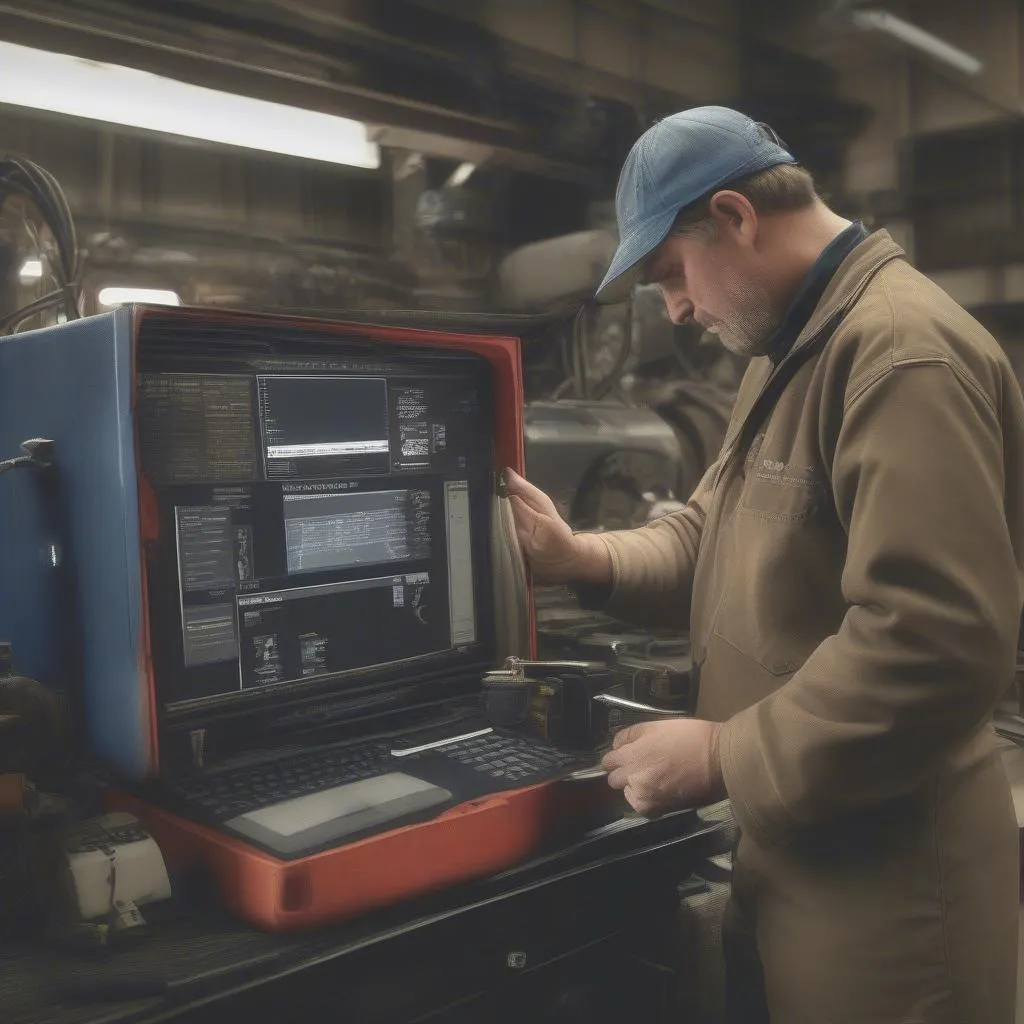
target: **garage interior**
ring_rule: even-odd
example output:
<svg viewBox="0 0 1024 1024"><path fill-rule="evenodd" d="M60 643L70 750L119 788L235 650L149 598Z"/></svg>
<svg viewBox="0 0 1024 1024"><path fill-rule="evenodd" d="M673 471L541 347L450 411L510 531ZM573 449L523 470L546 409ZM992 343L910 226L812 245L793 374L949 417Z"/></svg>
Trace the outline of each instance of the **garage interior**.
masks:
<svg viewBox="0 0 1024 1024"><path fill-rule="evenodd" d="M599 308L590 300L615 247L615 187L623 161L641 131L672 112L703 104L729 105L769 125L814 175L822 195L840 215L889 232L914 263L997 337L1024 383L1024 7L1016 0L884 0L431 0L76 0L35 0L31 5L0 2L0 154L25 158L54 176L76 229L79 310L88 317L133 300L188 308L518 336L522 339L526 471L576 531L637 527L684 503L721 447L745 364L695 325L670 323L657 286L639 286L628 303ZM665 939L663 925L629 933L602 961L564 951L564 972L508 998L525 1020L605 1021L590 980L606 966L660 997L643 1002L649 1020L720 1021L719 915L728 887L728 859L716 848L670 882L680 910ZM183 129L161 132L67 112L58 69L29 77L35 53L66 55L86 68L107 65L353 122L358 155L305 157L275 145L271 120L246 122L250 140L225 145ZM230 949L248 951L245 981L228 980L235 1012L259 1019L334 1020L345 1005L352 1021L499 1020L430 984L433 961L407 983L404 1002L367 966L370 992L344 1004L324 967L340 945L287 953L233 925L215 939L190 931L172 955L207 958L185 973L229 972ZM227 994L203 987L206 1010L147 991L39 1008L49 976L20 944L25 911L23 830L0 823L0 1002L15 1007L12 1022L206 1020L228 1009ZM0 333L11 336L67 321L53 269L61 254L45 218L23 192L0 190ZM581 608L566 589L538 587L535 596L540 657L582 659L619 626ZM629 665L661 676L670 699L688 700L691 662L685 634L664 634L626 648ZM1024 759L1015 740L1016 696L1007 694L1005 756L1024 828ZM272 959L276 996L252 981ZM318 995L297 1003L285 976L297 978ZM0 771L19 771L14 744L6 755L0 731ZM512 974L517 950L506 943L496 954ZM666 992L689 991L685 1014ZM725 806L708 813L708 822L729 822ZM343 975L352 992L363 966ZM1024 969L1017 1016L1024 1022Z"/></svg>

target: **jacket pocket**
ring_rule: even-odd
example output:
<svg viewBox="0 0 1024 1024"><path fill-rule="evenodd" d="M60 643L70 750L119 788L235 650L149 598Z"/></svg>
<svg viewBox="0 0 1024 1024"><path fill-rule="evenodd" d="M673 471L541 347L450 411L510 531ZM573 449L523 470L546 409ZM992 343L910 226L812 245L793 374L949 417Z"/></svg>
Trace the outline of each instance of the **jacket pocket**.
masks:
<svg viewBox="0 0 1024 1024"><path fill-rule="evenodd" d="M745 459L744 480L738 503L743 512L756 515L767 521L798 522L811 518L825 502L827 494L822 468L811 458L793 452L789 444L784 452L764 434L759 434L754 440Z"/></svg>
<svg viewBox="0 0 1024 1024"><path fill-rule="evenodd" d="M755 476L748 476L740 498L738 510L744 514L756 516L766 521L791 522L796 523L811 519L825 504L825 490L810 472L794 473L784 468L772 473L763 470ZM768 464L772 466L779 466L778 462Z"/></svg>
<svg viewBox="0 0 1024 1024"><path fill-rule="evenodd" d="M730 646L774 677L795 673L816 647L839 627L844 611L840 580L844 541L829 525L827 517L813 495L780 490L767 492L774 502L762 501L759 507L739 506L734 514L731 566L714 619L712 637Z"/></svg>

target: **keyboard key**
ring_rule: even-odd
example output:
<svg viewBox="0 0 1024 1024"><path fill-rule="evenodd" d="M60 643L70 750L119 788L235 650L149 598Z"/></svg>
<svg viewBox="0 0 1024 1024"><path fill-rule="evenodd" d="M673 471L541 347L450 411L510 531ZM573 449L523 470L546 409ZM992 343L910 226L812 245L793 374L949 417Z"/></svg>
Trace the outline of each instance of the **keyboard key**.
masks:
<svg viewBox="0 0 1024 1024"><path fill-rule="evenodd" d="M177 789L178 795L220 821L281 802L367 779L392 771L395 763L390 754L391 743L383 741L373 741L312 752L274 762L227 771L182 783ZM442 755L506 785L528 783L548 778L568 766L583 763L584 758L525 738L489 733L404 757L403 762L411 768L419 757Z"/></svg>
<svg viewBox="0 0 1024 1024"><path fill-rule="evenodd" d="M286 800L379 775L387 771L390 764L389 744L375 741L369 744L356 744L260 765L226 771L201 779L190 780L176 789L179 795L215 818L221 820Z"/></svg>
<svg viewBox="0 0 1024 1024"><path fill-rule="evenodd" d="M499 781L514 782L545 777L565 766L578 763L582 760L580 756L519 737L503 736L492 733L486 736L458 742L439 748L438 752Z"/></svg>

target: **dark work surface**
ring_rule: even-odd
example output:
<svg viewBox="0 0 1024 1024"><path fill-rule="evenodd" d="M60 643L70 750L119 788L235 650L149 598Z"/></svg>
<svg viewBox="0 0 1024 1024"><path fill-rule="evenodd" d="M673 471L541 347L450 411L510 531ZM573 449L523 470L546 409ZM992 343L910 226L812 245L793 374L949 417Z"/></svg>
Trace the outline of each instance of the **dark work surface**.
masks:
<svg viewBox="0 0 1024 1024"><path fill-rule="evenodd" d="M292 1024L322 1019L382 1022L425 1020L428 1011L467 1002L589 947L597 949L671 903L676 884L699 860L724 846L720 827L685 812L561 849L486 880L433 895L325 930L282 937L259 933L211 908L214 902L199 895L159 908L144 908L152 930L134 946L98 957L55 951L40 943L0 943L0 1016L5 1024L135 1024L169 1020L198 1024L231 1018ZM83 996L82 986L98 986L106 991ZM107 986L121 987L115 997Z"/></svg>

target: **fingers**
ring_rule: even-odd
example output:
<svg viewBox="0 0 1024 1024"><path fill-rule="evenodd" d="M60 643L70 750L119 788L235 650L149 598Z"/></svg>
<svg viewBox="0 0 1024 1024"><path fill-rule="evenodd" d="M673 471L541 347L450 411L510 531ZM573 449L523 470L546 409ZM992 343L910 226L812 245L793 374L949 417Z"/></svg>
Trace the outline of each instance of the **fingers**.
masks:
<svg viewBox="0 0 1024 1024"><path fill-rule="evenodd" d="M611 788L622 792L629 805L639 814L646 817L654 814L657 808L657 803L646 789L631 782L625 769L620 769L610 774L607 781Z"/></svg>
<svg viewBox="0 0 1024 1024"><path fill-rule="evenodd" d="M637 723L621 730L614 736L612 746L614 750L640 739L646 729L647 723Z"/></svg>
<svg viewBox="0 0 1024 1024"><path fill-rule="evenodd" d="M521 532L530 532L539 517L538 513L527 505L520 497L514 495L510 495L509 500L512 507L517 529Z"/></svg>
<svg viewBox="0 0 1024 1024"><path fill-rule="evenodd" d="M631 755L631 751L626 748L621 748L606 752L601 762L601 767L607 772L609 785L616 789L623 789L629 777L635 773L637 769L636 759Z"/></svg>
<svg viewBox="0 0 1024 1024"><path fill-rule="evenodd" d="M642 737L647 727L647 723L638 723L620 730L613 738L611 749L605 752L601 762L602 766L606 771L611 772L627 763L631 759L633 752L626 749L629 745Z"/></svg>
<svg viewBox="0 0 1024 1024"><path fill-rule="evenodd" d="M625 759L621 750L612 749L605 752L601 761L601 766L605 771L610 773L616 769L623 766Z"/></svg>
<svg viewBox="0 0 1024 1024"><path fill-rule="evenodd" d="M639 816L646 818L656 817L660 814L660 810L656 802L652 801L643 791L628 785L624 788L624 796L629 804Z"/></svg>
<svg viewBox="0 0 1024 1024"><path fill-rule="evenodd" d="M525 551L530 551L535 536L544 518L531 508L520 498L512 496L508 499L512 506L517 538Z"/></svg>
<svg viewBox="0 0 1024 1024"><path fill-rule="evenodd" d="M508 499L514 510L518 518L520 515L524 518L532 522L543 518L543 514L518 495L514 495L510 494Z"/></svg>
<svg viewBox="0 0 1024 1024"><path fill-rule="evenodd" d="M644 817L651 817L660 813L660 806L655 794L643 785L638 785L631 777L631 771L629 767L622 766L608 773L607 784L614 790L621 791L629 805L640 815Z"/></svg>
<svg viewBox="0 0 1024 1024"><path fill-rule="evenodd" d="M530 483L511 469L505 469L505 476L506 492L510 498L519 500L534 512L554 518L559 518L557 510L551 499L542 491Z"/></svg>

